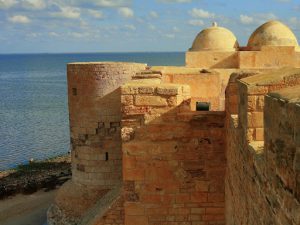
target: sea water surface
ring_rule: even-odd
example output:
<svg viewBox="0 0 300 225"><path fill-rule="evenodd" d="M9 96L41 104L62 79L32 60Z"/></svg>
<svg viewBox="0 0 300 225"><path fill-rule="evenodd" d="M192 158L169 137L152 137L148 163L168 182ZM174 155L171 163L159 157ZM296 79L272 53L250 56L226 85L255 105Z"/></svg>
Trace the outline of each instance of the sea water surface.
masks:
<svg viewBox="0 0 300 225"><path fill-rule="evenodd" d="M88 61L121 61L146 63L149 65L184 65L184 53L87 53L83 54L22 54L0 55L0 171L14 167L19 164L27 163L31 158L36 159L43 159L65 153L69 151L69 132L67 98L66 64L71 62Z"/></svg>

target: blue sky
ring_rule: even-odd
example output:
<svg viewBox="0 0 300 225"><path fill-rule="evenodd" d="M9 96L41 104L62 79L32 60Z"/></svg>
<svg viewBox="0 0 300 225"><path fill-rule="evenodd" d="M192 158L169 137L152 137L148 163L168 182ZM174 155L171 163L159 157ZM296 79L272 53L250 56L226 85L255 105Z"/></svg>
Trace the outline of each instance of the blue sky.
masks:
<svg viewBox="0 0 300 225"><path fill-rule="evenodd" d="M217 21L219 25L228 28L234 32L241 45L246 45L247 40L253 31L261 24L272 19L279 19L291 27L300 41L300 0L228 0L224 1L218 0L84 0L0 0L0 53L79 52L124 52L147 51L186 51L191 45L196 34L204 28L210 26L213 21Z"/></svg>

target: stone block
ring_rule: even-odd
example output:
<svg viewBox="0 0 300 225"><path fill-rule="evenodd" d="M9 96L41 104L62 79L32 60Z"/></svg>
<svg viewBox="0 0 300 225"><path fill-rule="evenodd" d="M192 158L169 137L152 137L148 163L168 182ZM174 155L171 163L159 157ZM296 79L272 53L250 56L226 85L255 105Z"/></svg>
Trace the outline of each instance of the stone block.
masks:
<svg viewBox="0 0 300 225"><path fill-rule="evenodd" d="M154 94L155 92L155 87L151 86L140 86L142 87L138 87L138 92L141 94Z"/></svg>
<svg viewBox="0 0 300 225"><path fill-rule="evenodd" d="M133 215L135 216L130 216L125 214L125 224L128 225L147 225L149 224L148 219L148 217L146 216L139 216Z"/></svg>
<svg viewBox="0 0 300 225"><path fill-rule="evenodd" d="M145 206L139 203L130 202L126 202L124 205L125 215L130 216L140 216L145 215L145 210L144 208Z"/></svg>
<svg viewBox="0 0 300 225"><path fill-rule="evenodd" d="M131 169L136 168L136 158L132 156L124 155L123 156L123 168L126 169Z"/></svg>
<svg viewBox="0 0 300 225"><path fill-rule="evenodd" d="M248 112L247 115L248 128L263 128L264 124L263 123L263 112Z"/></svg>
<svg viewBox="0 0 300 225"><path fill-rule="evenodd" d="M224 202L225 198L225 197L224 193L208 193L208 202Z"/></svg>
<svg viewBox="0 0 300 225"><path fill-rule="evenodd" d="M135 99L135 105L140 106L168 106L167 100L166 99L159 96L136 96Z"/></svg>
<svg viewBox="0 0 300 225"><path fill-rule="evenodd" d="M135 169L123 169L123 179L129 181L141 181L145 180L145 171L143 169L137 168L133 168Z"/></svg>
<svg viewBox="0 0 300 225"><path fill-rule="evenodd" d="M225 210L224 208L206 208L205 210L206 214L224 214Z"/></svg>
<svg viewBox="0 0 300 225"><path fill-rule="evenodd" d="M146 113L150 111L150 107L148 106L124 106L126 107L122 107L122 109L121 109L124 116L141 115Z"/></svg>
<svg viewBox="0 0 300 225"><path fill-rule="evenodd" d="M255 134L254 140L257 141L264 141L264 128L255 128L255 132L254 136Z"/></svg>
<svg viewBox="0 0 300 225"><path fill-rule="evenodd" d="M256 101L257 97L254 95L250 96L248 96L248 107L247 111L249 112L253 112L256 111Z"/></svg>
<svg viewBox="0 0 300 225"><path fill-rule="evenodd" d="M191 202L200 203L207 202L208 198L208 194L204 192L193 192L191 195Z"/></svg>
<svg viewBox="0 0 300 225"><path fill-rule="evenodd" d="M256 110L260 112L262 112L264 109L264 96L263 95L261 96L257 96L256 101L257 99L256 106Z"/></svg>
<svg viewBox="0 0 300 225"><path fill-rule="evenodd" d="M122 87L121 85L121 95L128 95L137 94L139 93L138 86L123 85Z"/></svg>
<svg viewBox="0 0 300 225"><path fill-rule="evenodd" d="M121 98L121 104L123 105L127 105L125 106L129 105L133 105L134 101L133 103L133 95L122 95Z"/></svg>
<svg viewBox="0 0 300 225"><path fill-rule="evenodd" d="M200 214L200 215L205 213L206 209L204 208L191 208L191 214Z"/></svg>
<svg viewBox="0 0 300 225"><path fill-rule="evenodd" d="M161 95L175 95L182 94L182 87L180 86L158 86L157 89L157 93Z"/></svg>

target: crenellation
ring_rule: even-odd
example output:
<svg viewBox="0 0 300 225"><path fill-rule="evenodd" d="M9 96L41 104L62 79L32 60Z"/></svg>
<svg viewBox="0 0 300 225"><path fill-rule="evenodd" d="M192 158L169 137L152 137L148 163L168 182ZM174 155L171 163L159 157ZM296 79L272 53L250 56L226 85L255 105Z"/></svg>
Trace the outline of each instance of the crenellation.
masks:
<svg viewBox="0 0 300 225"><path fill-rule="evenodd" d="M278 21L270 21L257 29L250 38L247 47L239 46L237 39L231 31L216 25L199 33L190 49L186 52L186 66L180 67L155 66L150 67L143 64L106 62L72 63L67 66L72 156L72 181L63 186L48 214L49 225L61 225L82 224L87 221L89 225L235 225L287 224L296 225L300 224L300 71L300 53L296 38L288 27Z"/></svg>

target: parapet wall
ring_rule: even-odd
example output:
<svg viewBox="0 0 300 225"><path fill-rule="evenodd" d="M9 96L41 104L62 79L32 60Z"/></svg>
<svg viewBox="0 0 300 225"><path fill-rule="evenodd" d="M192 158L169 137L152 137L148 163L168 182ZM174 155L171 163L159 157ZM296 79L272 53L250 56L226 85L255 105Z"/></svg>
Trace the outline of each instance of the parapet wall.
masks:
<svg viewBox="0 0 300 225"><path fill-rule="evenodd" d="M179 67L154 67L152 69L161 71L162 75L162 81L165 83L169 83L189 85L191 93L191 110L196 112L196 102L210 102L210 111L224 111L225 107L225 90L229 80L230 74L237 71L236 69L204 69L199 67L195 68Z"/></svg>
<svg viewBox="0 0 300 225"><path fill-rule="evenodd" d="M131 83L122 87L122 110L123 164L125 225L157 225L190 224L224 224L224 183L225 157L224 120L225 114L221 112L190 112L190 94L188 85L170 84L151 85L135 83Z"/></svg>
<svg viewBox="0 0 300 225"><path fill-rule="evenodd" d="M61 188L48 215L49 225L68 225L74 224L95 225L225 225L300 224L300 205L299 200L300 190L300 139L299 101L300 93L300 69L260 70L204 70L197 68L171 67L158 67L150 69L143 64L125 63L77 63L68 65L68 84L72 153L72 163L73 179ZM196 101L206 101L211 103L211 112L195 112Z"/></svg>
<svg viewBox="0 0 300 225"><path fill-rule="evenodd" d="M300 57L300 53L298 49L293 46L263 46L259 51L255 51L250 49L245 48L238 51L202 51L194 52L190 51L186 52L186 66L190 68L222 69L234 69L232 68L241 69L264 69L288 67L300 68L300 63L299 59Z"/></svg>
<svg viewBox="0 0 300 225"><path fill-rule="evenodd" d="M299 120L300 74L299 70L291 69L283 69L269 73L251 76L237 81L239 105L238 112L227 110L227 149L226 153L227 159L227 164L225 182L226 224L234 225L247 224L255 225L274 224L288 224L295 225L300 223L299 181L299 133L300 125ZM228 95L226 105L232 96ZM274 91L276 94L267 94Z"/></svg>

